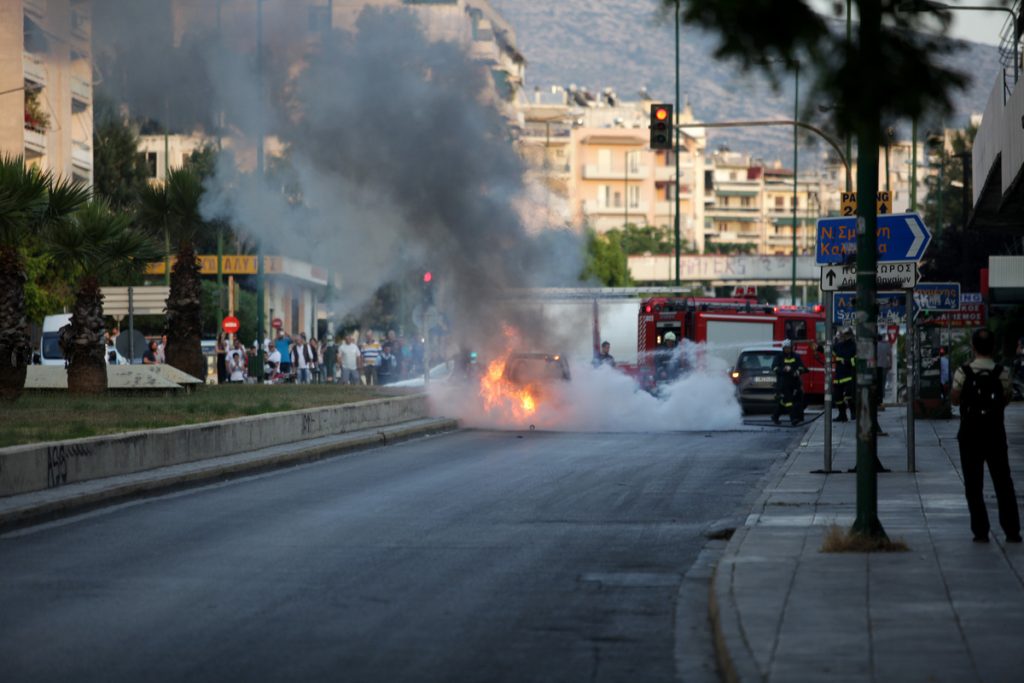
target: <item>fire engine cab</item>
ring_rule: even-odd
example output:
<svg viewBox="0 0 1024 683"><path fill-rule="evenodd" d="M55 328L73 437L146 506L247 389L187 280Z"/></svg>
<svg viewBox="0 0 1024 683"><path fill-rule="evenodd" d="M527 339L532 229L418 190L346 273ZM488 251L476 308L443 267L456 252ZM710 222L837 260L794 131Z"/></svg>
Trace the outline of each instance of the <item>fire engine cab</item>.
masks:
<svg viewBox="0 0 1024 683"><path fill-rule="evenodd" d="M820 396L824 393L824 357L821 347L825 338L825 317L820 307L775 306L758 302L751 298L657 298L642 300L638 320L638 378L644 389L652 389L658 382L658 360L664 358L669 348L687 341L705 345L692 354L683 356L713 367L712 357L724 361L724 368L732 367L741 349L749 345L780 343L787 338L793 341L794 350L809 371L803 378L805 395ZM676 341L666 341L666 335L671 332Z"/></svg>

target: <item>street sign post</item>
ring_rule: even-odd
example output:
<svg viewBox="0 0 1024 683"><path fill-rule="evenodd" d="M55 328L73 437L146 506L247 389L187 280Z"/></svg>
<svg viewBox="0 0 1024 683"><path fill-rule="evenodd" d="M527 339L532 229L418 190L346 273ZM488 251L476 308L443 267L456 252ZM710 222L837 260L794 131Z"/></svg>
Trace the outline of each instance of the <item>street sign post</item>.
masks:
<svg viewBox="0 0 1024 683"><path fill-rule="evenodd" d="M877 260L883 262L915 262L920 260L931 240L931 234L917 213L878 215L876 232ZM815 256L817 265L827 265L852 263L856 256L857 244L857 218L853 217L820 218L817 227Z"/></svg>
<svg viewBox="0 0 1024 683"><path fill-rule="evenodd" d="M921 283L914 289L915 309L930 311L957 311L960 307L960 283L947 282L945 283Z"/></svg>

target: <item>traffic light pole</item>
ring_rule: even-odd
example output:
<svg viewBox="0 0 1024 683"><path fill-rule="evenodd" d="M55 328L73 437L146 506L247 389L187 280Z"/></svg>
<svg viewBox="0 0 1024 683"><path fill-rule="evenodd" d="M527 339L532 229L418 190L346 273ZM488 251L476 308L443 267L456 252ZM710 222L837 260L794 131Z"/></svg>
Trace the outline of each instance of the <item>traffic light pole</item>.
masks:
<svg viewBox="0 0 1024 683"><path fill-rule="evenodd" d="M680 167L679 152L680 133L677 116L673 121L673 151L675 163L674 198L674 225L675 259L675 285L677 289L681 286L681 257L680 204L679 189L680 181ZM680 0L676 0L675 5L675 101L674 114L680 111Z"/></svg>
<svg viewBox="0 0 1024 683"><path fill-rule="evenodd" d="M857 216L857 301L856 324L857 354L856 372L857 448L856 470L857 486L856 507L857 513L852 533L874 538L886 538L877 514L877 447L875 395L876 391L877 343L876 273L877 261L877 209L874 201L858 201ZM880 140L879 92L874 84L868 84L857 93L857 109L858 180L857 185L861 197L875 197L878 187L878 151ZM874 73L881 69L875 47L881 43L881 0L860 0L859 45L865 73Z"/></svg>

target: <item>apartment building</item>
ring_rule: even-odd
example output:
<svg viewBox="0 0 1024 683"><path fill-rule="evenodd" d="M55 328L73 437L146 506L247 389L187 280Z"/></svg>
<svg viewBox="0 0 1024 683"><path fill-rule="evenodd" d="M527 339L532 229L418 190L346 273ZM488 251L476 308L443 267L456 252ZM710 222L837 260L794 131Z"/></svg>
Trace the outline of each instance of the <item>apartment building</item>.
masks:
<svg viewBox="0 0 1024 683"><path fill-rule="evenodd" d="M703 198L705 203L705 234L707 251L725 251L740 250L769 255L789 255L793 254L794 234L798 254L813 253L816 219L839 210L839 190L828 173L813 172L801 175L797 180L795 198L793 171L778 164L768 165L745 154L724 150L713 152L709 160L707 190Z"/></svg>
<svg viewBox="0 0 1024 683"><path fill-rule="evenodd" d="M87 0L5 0L0 6L0 152L23 156L27 163L62 176L76 179L91 185L93 178L93 81L91 35L91 2Z"/></svg>
<svg viewBox="0 0 1024 683"><path fill-rule="evenodd" d="M530 168L529 176L538 180L564 209L560 222L603 232L629 224L673 227L675 215L675 191L679 191L682 238L700 250L703 243L703 219L704 143L704 129L688 129L681 137L680 171L677 183L673 152L649 150L648 122L651 100L621 101L608 89L599 98L590 96L583 90L556 88L547 91L535 90L530 98L522 98L517 104L517 145ZM694 122L692 110L687 106L677 117L680 122Z"/></svg>

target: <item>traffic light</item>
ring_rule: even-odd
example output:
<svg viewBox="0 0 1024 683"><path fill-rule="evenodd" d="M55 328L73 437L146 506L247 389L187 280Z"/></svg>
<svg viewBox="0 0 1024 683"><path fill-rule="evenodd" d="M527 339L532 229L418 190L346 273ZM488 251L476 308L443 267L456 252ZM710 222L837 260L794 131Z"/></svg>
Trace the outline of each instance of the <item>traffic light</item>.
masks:
<svg viewBox="0 0 1024 683"><path fill-rule="evenodd" d="M673 150L672 130L673 126L673 106L669 104L652 104L650 115L650 149L655 150Z"/></svg>
<svg viewBox="0 0 1024 683"><path fill-rule="evenodd" d="M423 302L429 305L433 304L433 283L434 277L431 271L424 271L422 278L422 296Z"/></svg>

